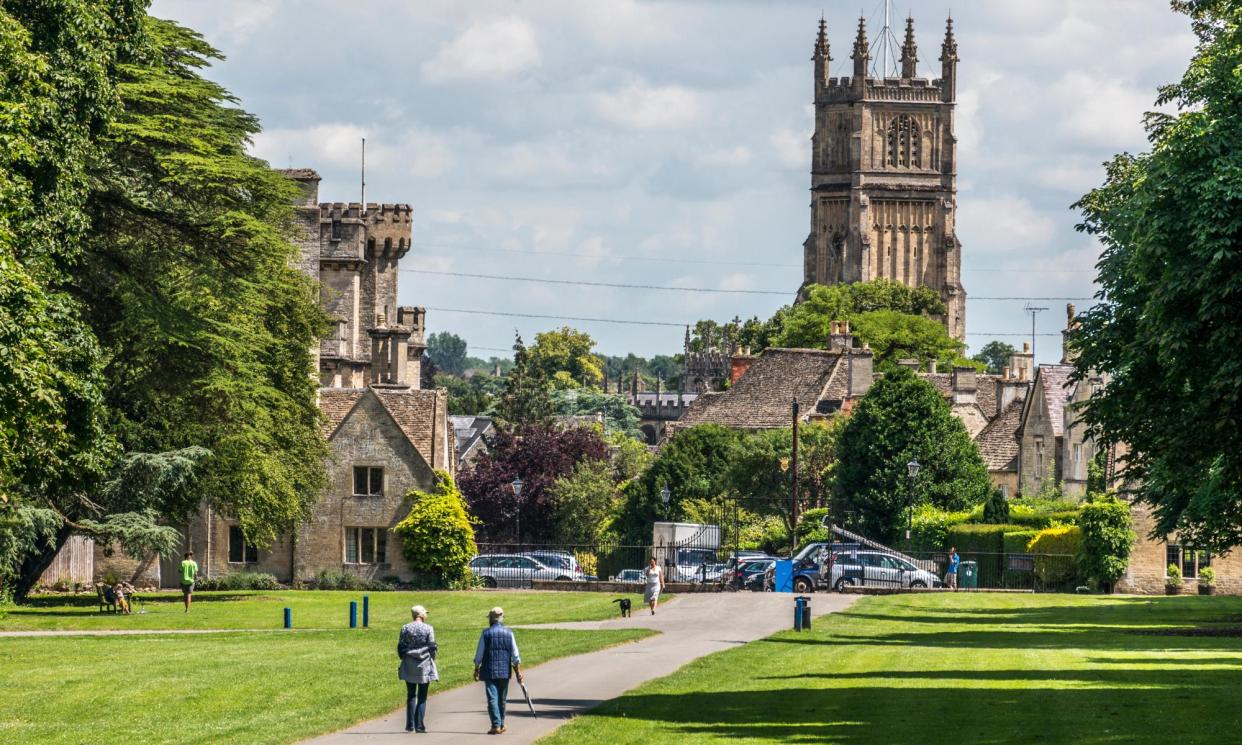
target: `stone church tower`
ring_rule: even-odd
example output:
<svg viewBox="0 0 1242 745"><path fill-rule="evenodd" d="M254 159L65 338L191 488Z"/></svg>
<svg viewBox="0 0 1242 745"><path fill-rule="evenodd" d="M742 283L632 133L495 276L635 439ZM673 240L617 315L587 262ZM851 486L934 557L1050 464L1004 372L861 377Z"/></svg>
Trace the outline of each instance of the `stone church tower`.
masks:
<svg viewBox="0 0 1242 745"><path fill-rule="evenodd" d="M831 285L884 278L937 290L949 308L945 323L950 335L962 341L965 336L965 292L960 281L961 247L955 233L956 203L956 139L954 131L957 49L950 18L940 53L941 77L933 80L918 77L913 19L907 20L899 77L870 77L870 56L864 21L860 19L852 54L853 76L833 79L828 72L831 59L825 21L821 20L813 58L816 124L812 142L811 232L804 244L804 282Z"/></svg>

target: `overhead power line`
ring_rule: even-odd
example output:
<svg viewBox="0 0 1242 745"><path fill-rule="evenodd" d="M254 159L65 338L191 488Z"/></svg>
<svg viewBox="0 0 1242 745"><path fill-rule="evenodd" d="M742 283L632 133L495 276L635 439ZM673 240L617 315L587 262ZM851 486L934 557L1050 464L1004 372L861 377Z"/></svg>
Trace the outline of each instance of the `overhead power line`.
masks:
<svg viewBox="0 0 1242 745"><path fill-rule="evenodd" d="M401 272L428 275L548 284L649 290L679 292L788 296L793 293L785 291L685 287L559 279L511 276L419 269L400 269ZM1089 301L1093 299L1089 297L968 297L967 300L990 301L1023 301L1040 300Z"/></svg>
<svg viewBox="0 0 1242 745"><path fill-rule="evenodd" d="M497 248L477 246L454 246L439 244L433 245L420 245L420 248L428 248L453 251L464 249L474 251L520 254L538 256L566 257L590 259L605 259L650 262L763 267L784 268L797 268L802 264L788 263L753 262L716 259L655 257L635 255L605 254L593 254L574 252L563 252Z"/></svg>
<svg viewBox="0 0 1242 745"><path fill-rule="evenodd" d="M494 316L543 319L566 321L579 321L631 325L656 326L682 328L688 324L681 323L631 320L612 319L558 315L551 315L493 311L474 309L461 309L428 307L427 310L439 312Z"/></svg>

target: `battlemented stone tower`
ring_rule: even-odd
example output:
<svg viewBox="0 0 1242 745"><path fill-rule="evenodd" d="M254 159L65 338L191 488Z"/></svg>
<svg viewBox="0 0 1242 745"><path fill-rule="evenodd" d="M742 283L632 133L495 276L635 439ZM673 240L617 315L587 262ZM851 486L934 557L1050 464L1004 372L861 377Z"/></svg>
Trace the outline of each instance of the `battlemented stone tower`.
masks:
<svg viewBox="0 0 1242 745"><path fill-rule="evenodd" d="M422 354L425 348L425 310L420 307L397 307L398 266L401 258L409 251L412 240L412 210L409 204L317 203L319 175L310 169L282 170L302 186L304 197L295 214L302 231L299 268L319 284L320 302L334 324L327 338L321 341L317 350L321 386L326 388L419 387Z"/></svg>
<svg viewBox="0 0 1242 745"><path fill-rule="evenodd" d="M947 304L946 328L955 339L965 339L965 292L960 282L961 247L955 233L956 203L956 139L954 131L957 53L951 18L947 23L941 54L941 78L932 80L917 77L917 52L912 19L907 20L899 77L876 78L869 75L869 49L864 21L860 19L853 51L853 76L838 78L829 77L830 57L826 23L821 19L813 58L816 125L812 143L811 233L804 244L804 284L833 284L885 279L936 289Z"/></svg>

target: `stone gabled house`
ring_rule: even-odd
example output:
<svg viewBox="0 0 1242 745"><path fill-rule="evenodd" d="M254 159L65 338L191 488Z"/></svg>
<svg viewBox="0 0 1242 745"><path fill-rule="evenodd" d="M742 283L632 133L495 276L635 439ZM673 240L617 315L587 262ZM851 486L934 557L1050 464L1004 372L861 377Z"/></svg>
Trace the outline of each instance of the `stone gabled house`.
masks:
<svg viewBox="0 0 1242 745"><path fill-rule="evenodd" d="M283 171L303 187L304 200L295 213L302 230L298 267L319 283L321 304L333 322L332 332L315 349L320 381L319 404L325 416L324 434L329 444L328 487L312 508L310 519L266 550L249 545L235 520L204 510L187 528L187 544L194 549L203 576L212 577L235 571L264 571L283 581L307 581L323 570L342 570L373 578L411 578L392 528L409 513L409 491L431 489L435 470L456 471L455 437L447 414L447 391L421 389L421 362L425 344L425 312L421 307L397 306L399 263L412 244L412 209L405 204L318 203L318 174L309 168ZM176 556L163 567L164 585L175 584Z"/></svg>

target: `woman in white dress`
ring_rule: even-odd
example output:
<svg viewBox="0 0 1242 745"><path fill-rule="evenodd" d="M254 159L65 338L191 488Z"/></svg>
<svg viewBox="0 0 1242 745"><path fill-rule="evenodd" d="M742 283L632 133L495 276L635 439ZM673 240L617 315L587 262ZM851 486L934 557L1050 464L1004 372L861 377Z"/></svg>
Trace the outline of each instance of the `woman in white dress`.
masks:
<svg viewBox="0 0 1242 745"><path fill-rule="evenodd" d="M642 572L646 581L644 596L644 602L648 604L652 615L655 615L659 595L664 585L663 573L657 562L656 558L652 557L647 568Z"/></svg>

